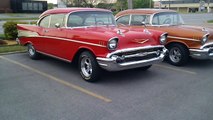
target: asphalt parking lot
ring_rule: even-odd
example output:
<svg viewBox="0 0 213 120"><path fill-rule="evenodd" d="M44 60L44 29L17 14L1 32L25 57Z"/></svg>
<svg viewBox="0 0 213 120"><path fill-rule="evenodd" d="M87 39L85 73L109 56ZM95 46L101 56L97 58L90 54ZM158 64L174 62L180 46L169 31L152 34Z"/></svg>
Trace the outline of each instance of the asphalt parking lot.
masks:
<svg viewBox="0 0 213 120"><path fill-rule="evenodd" d="M174 67L164 62L159 64L153 65L148 71L132 70L117 72L104 72L101 80L96 83L90 83L83 81L75 67L71 64L54 59L49 57L45 57L40 60L31 60L26 53L18 53L20 54L0 55L0 119L3 120L212 120L213 118L213 86L213 60L207 60L203 61L195 60L190 60L189 64L183 67Z"/></svg>

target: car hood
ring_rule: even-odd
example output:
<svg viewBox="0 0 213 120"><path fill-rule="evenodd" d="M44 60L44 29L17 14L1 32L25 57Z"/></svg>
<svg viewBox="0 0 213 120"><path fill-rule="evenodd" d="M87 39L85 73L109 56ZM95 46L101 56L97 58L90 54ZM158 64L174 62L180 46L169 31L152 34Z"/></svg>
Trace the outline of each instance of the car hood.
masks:
<svg viewBox="0 0 213 120"><path fill-rule="evenodd" d="M96 42L99 41L99 43L104 41L105 43L106 45L110 39L116 37L119 39L118 49L128 48L139 47L148 46L152 46L159 45L159 41L158 39L154 37L154 34L148 31L144 31L144 29L139 29L142 31L137 31L133 29L125 27L90 27L81 29L81 32L83 29L84 33L89 33L86 35L81 35L81 38L85 40L86 39L90 41L96 40Z"/></svg>
<svg viewBox="0 0 213 120"><path fill-rule="evenodd" d="M173 37L188 38L194 39L201 40L204 35L208 33L206 30L206 28L195 26L183 25L179 25L177 26L168 26L152 27L153 28L166 32L169 34L169 37Z"/></svg>
<svg viewBox="0 0 213 120"><path fill-rule="evenodd" d="M190 29L190 28L195 30L200 31L204 34L208 34L207 33L209 34L209 39L212 40L213 40L213 29L211 28L199 26L195 26L183 25L185 27Z"/></svg>

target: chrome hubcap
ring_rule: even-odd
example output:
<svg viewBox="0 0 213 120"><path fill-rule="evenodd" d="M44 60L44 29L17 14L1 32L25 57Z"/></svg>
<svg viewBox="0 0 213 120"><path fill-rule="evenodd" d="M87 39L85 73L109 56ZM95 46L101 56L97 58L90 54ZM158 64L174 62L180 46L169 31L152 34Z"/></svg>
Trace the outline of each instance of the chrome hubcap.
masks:
<svg viewBox="0 0 213 120"><path fill-rule="evenodd" d="M174 47L176 48L172 48L169 53L169 56L171 60L172 61L176 63L180 61L182 56L181 53L181 52L178 48Z"/></svg>
<svg viewBox="0 0 213 120"><path fill-rule="evenodd" d="M35 50L31 45L28 50L30 56L33 56L35 54Z"/></svg>
<svg viewBox="0 0 213 120"><path fill-rule="evenodd" d="M85 56L84 56L81 61L81 70L84 76L89 77L92 75L92 66L90 58L89 58Z"/></svg>

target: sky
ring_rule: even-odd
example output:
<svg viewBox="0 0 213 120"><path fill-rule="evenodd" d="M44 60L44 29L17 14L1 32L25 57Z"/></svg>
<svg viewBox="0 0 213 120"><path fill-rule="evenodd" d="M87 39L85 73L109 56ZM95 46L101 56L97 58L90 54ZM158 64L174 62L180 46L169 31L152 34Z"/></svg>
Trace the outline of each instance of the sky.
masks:
<svg viewBox="0 0 213 120"><path fill-rule="evenodd" d="M57 0L46 0L49 2L47 3L52 3L57 4Z"/></svg>

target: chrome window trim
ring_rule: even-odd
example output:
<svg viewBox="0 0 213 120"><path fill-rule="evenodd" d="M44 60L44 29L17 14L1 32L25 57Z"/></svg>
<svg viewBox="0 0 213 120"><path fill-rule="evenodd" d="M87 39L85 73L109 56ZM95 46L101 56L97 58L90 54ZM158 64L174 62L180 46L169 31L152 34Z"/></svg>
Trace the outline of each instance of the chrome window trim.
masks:
<svg viewBox="0 0 213 120"><path fill-rule="evenodd" d="M138 15L143 15L150 16L150 18L151 20L151 15L153 14L141 14L137 13L135 14L131 14L131 16ZM145 25L148 26L152 25L150 24L150 20L149 21L149 25ZM132 19L131 20L129 25L131 25Z"/></svg>
<svg viewBox="0 0 213 120"><path fill-rule="evenodd" d="M40 18L39 19L36 24L37 24L38 27L46 28L47 27L40 26L40 25L41 19L42 21L45 17L49 16L49 18L50 16L49 21L47 29L48 27L49 29L51 16L50 15L52 14L48 14L48 15L43 16Z"/></svg>
<svg viewBox="0 0 213 120"><path fill-rule="evenodd" d="M172 26L170 25L153 25L152 22L155 15L161 13L168 13L168 11L164 11L165 12L158 12L151 14L145 14L141 13L143 14L138 13L132 14L128 14L122 15L118 17L115 19L116 21L120 18L128 15L132 16L133 15L149 15L150 16L149 25L146 26L150 26L158 27L167 26ZM169 11L171 13L176 13L179 14L177 12L173 11ZM129 25L131 25L131 20L129 20ZM183 25L182 23L181 25ZM183 20L183 22L184 22L184 21Z"/></svg>
<svg viewBox="0 0 213 120"><path fill-rule="evenodd" d="M117 17L119 18L115 18L116 23L118 22L116 21L122 17L129 16L129 20L128 24L129 26L131 22L130 17L131 19L131 14L126 14L128 15L124 15Z"/></svg>
<svg viewBox="0 0 213 120"><path fill-rule="evenodd" d="M150 17L150 25L153 26L159 27L164 26L174 26L172 25L167 25L169 24L163 25L153 25L152 22L155 15L161 13L175 13L179 15L180 14L174 11L165 11L163 12L159 12L153 13ZM181 24L182 25L185 23ZM184 21L183 20L183 22L184 22Z"/></svg>
<svg viewBox="0 0 213 120"><path fill-rule="evenodd" d="M65 24L66 28L70 28L68 29L72 28L70 29L75 28L82 28L95 27L100 27L98 26L88 26L74 27L69 27L67 26L69 17L72 13L81 12L89 12L85 10L77 10L75 11L74 11L67 13L66 23ZM107 11L99 11L102 12L111 13L113 12ZM115 21L115 25L107 25L109 26L117 26L116 21ZM97 12L98 11L92 10L89 11L93 12ZM105 26L106 26L106 25L102 25ZM113 19L115 20L115 18ZM114 15L113 16L114 18Z"/></svg>

